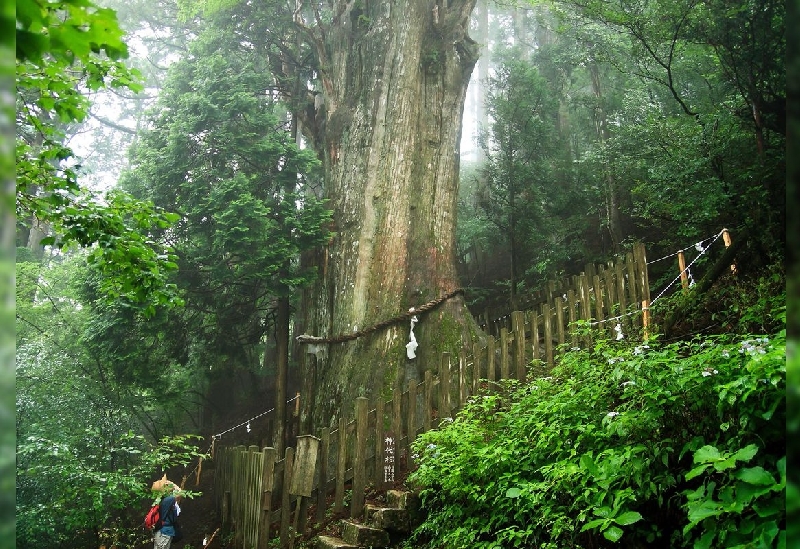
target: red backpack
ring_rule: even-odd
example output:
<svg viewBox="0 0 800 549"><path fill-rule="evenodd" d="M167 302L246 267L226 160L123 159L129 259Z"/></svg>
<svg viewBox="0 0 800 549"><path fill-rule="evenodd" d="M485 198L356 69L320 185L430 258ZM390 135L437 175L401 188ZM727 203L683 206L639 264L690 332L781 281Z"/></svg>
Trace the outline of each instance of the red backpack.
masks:
<svg viewBox="0 0 800 549"><path fill-rule="evenodd" d="M159 502L152 506L146 515L144 521L144 525L145 529L150 530L160 530L162 526L162 519L160 515L160 502Z"/></svg>

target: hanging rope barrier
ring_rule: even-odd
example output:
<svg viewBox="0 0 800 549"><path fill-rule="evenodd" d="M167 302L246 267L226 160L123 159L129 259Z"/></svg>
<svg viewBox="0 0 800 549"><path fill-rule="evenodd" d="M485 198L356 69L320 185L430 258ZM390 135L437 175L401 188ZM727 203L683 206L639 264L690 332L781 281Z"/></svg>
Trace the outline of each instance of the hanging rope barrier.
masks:
<svg viewBox="0 0 800 549"><path fill-rule="evenodd" d="M693 248L699 251L708 248L704 244L708 241L714 241L724 232L724 228L721 232L716 235L706 238L694 244L682 249L672 253L664 256L658 259L652 260L647 262L648 265L656 263L676 256L680 253L688 250Z"/></svg>
<svg viewBox="0 0 800 549"><path fill-rule="evenodd" d="M685 269L662 290L650 303L651 307L661 297L674 285L680 280L682 275L686 272L688 272L692 265L705 254L708 249L723 235L724 229L714 237L709 245L705 247L701 247L699 243L695 246L700 253L687 265Z"/></svg>
<svg viewBox="0 0 800 549"><path fill-rule="evenodd" d="M239 428L248 426L251 422L272 412L276 409L273 408L260 413L253 417L219 433L212 436L212 440L218 439L222 437L223 435L228 433ZM299 397L299 393L285 403L288 404L294 401Z"/></svg>
<svg viewBox="0 0 800 549"><path fill-rule="evenodd" d="M296 336L296 341L301 344L330 344L351 341L392 325L406 320L435 308L446 301L464 292L464 288L458 288L451 292L416 308L412 307L406 312L389 319L383 321L363 330L359 330L349 334L343 334L333 337L321 337L304 334Z"/></svg>

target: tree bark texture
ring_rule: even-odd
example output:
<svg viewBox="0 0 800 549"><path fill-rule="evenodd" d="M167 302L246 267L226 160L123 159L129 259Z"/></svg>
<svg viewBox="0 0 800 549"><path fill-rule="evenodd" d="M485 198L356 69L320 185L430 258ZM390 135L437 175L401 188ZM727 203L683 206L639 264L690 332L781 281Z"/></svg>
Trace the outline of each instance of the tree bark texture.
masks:
<svg viewBox="0 0 800 549"><path fill-rule="evenodd" d="M334 235L327 247L310 260L319 270L319 282L305 292L297 332L322 337L333 337L362 330L457 289L455 253L455 224L462 114L467 86L477 57L478 47L467 34L468 22L475 0L366 0L357 2L334 2L333 21L317 36L324 104L317 109L316 133L309 136L324 162L326 195L334 215ZM405 359L410 325L399 323L346 343L333 343L300 351L317 350L317 354L303 361L305 386L314 396L304 399L303 425L307 427L333 426L340 414L351 415L356 396L387 397L398 378L407 383L438 364L438 353L468 343L476 328L459 294L425 315L414 330L419 343L416 360Z"/></svg>

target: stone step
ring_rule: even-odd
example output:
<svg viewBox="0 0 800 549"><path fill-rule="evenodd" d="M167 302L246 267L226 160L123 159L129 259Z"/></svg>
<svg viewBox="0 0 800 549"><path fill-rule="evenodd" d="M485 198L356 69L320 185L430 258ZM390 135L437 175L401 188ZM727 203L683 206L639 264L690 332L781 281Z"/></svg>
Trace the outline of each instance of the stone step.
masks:
<svg viewBox="0 0 800 549"><path fill-rule="evenodd" d="M392 507L402 509L408 509L411 507L418 507L419 505L418 496L412 492L397 490L388 490L386 493L387 507Z"/></svg>
<svg viewBox="0 0 800 549"><path fill-rule="evenodd" d="M338 538L329 536L320 535L316 537L315 549L359 549L357 545L351 545Z"/></svg>
<svg viewBox="0 0 800 549"><path fill-rule="evenodd" d="M347 520L341 521L342 529L342 539L346 542L361 547L384 548L389 546L390 541L388 532L382 529L372 527Z"/></svg>
<svg viewBox="0 0 800 549"><path fill-rule="evenodd" d="M403 509L408 511L408 515L410 527L412 529L421 524L424 518L421 509L421 503L418 495L410 491L392 490L386 492L387 507Z"/></svg>
<svg viewBox="0 0 800 549"><path fill-rule="evenodd" d="M371 527L385 530L391 533L401 533L406 534L410 532L409 510L392 507L381 507L370 504L365 504L364 516L366 524Z"/></svg>

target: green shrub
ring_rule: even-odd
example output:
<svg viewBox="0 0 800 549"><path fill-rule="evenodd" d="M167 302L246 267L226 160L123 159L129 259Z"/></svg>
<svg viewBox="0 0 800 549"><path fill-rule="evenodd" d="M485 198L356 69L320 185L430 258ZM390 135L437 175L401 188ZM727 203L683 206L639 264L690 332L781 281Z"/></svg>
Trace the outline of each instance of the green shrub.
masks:
<svg viewBox="0 0 800 549"><path fill-rule="evenodd" d="M507 381L500 393L476 395L455 420L419 437L413 446L418 467L409 480L420 490L427 519L414 534L414 547L481 548L538 547L553 548L610 546L618 542L627 547L783 547L785 543L785 330L770 337L715 336L686 342L635 344L624 341L600 341L592 349L574 349L563 355L551 374L524 385Z"/></svg>

